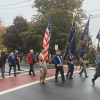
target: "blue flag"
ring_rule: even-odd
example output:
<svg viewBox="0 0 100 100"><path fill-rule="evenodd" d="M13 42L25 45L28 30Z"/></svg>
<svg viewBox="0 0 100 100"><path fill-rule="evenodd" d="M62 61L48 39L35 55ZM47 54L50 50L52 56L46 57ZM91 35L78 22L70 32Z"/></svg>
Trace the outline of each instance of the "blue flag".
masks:
<svg viewBox="0 0 100 100"><path fill-rule="evenodd" d="M96 37L99 41L100 43L100 32L99 30L97 37Z"/></svg>
<svg viewBox="0 0 100 100"><path fill-rule="evenodd" d="M83 43L82 48L80 54L81 59L82 58L86 52L88 44L88 38L89 26L89 19L87 23L87 24L83 33L83 35L81 39Z"/></svg>
<svg viewBox="0 0 100 100"><path fill-rule="evenodd" d="M71 44L70 54L74 56L76 59L76 35L74 31L74 34Z"/></svg>
<svg viewBox="0 0 100 100"><path fill-rule="evenodd" d="M71 31L68 41L68 42L70 45L75 32L75 21L74 21Z"/></svg>
<svg viewBox="0 0 100 100"><path fill-rule="evenodd" d="M84 41L84 37L87 33L88 35L89 24L89 20L88 20L87 24L84 30L83 34L81 38L81 41Z"/></svg>

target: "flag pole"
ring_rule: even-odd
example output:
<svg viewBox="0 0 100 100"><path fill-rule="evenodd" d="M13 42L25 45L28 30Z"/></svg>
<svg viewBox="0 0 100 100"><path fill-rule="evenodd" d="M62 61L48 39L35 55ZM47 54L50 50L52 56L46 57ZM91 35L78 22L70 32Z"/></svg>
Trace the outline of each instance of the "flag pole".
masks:
<svg viewBox="0 0 100 100"><path fill-rule="evenodd" d="M68 46L68 41L65 48L65 52L63 53L66 53L66 50Z"/></svg>
<svg viewBox="0 0 100 100"><path fill-rule="evenodd" d="M76 13L76 14L72 21L72 25L73 27L73 23L77 15L78 11L74 12L72 12L72 13ZM65 52L64 52L65 54L68 46L68 41L65 48ZM71 13L70 11L67 13Z"/></svg>
<svg viewBox="0 0 100 100"><path fill-rule="evenodd" d="M79 47L80 43L80 42L79 43L77 47L76 51L76 53Z"/></svg>

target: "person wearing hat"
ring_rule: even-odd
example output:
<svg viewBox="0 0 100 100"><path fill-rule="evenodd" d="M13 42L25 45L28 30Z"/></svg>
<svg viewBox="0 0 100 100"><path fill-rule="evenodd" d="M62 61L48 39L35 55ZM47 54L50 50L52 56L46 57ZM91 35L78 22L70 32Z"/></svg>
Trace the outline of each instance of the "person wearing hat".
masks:
<svg viewBox="0 0 100 100"><path fill-rule="evenodd" d="M86 68L86 64L85 57L83 57L83 60L80 56L80 60L82 65L82 69L79 74L81 77L83 72L85 73L85 78L88 78Z"/></svg>
<svg viewBox="0 0 100 100"><path fill-rule="evenodd" d="M92 78L92 83L95 84L95 80L99 77L100 77L100 50L99 53L96 57L97 66L96 71L96 72L93 79Z"/></svg>
<svg viewBox="0 0 100 100"><path fill-rule="evenodd" d="M16 60L16 64L18 68L18 71L20 71L19 59L18 55L18 51L16 49L15 51L15 55L14 55Z"/></svg>

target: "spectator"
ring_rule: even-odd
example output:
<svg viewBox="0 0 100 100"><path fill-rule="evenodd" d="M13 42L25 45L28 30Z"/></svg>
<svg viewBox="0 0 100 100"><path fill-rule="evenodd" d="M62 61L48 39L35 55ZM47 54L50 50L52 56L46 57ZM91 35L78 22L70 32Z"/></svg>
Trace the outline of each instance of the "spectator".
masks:
<svg viewBox="0 0 100 100"><path fill-rule="evenodd" d="M5 61L5 60L2 53L1 52L0 50L0 66L2 78L4 78L4 69L5 63L4 65Z"/></svg>
<svg viewBox="0 0 100 100"><path fill-rule="evenodd" d="M11 55L10 55L8 60L10 69L9 70L9 75L10 77L10 73L13 66L14 71L14 75L16 78L16 59L13 52L11 52Z"/></svg>
<svg viewBox="0 0 100 100"><path fill-rule="evenodd" d="M4 48L2 49L2 53L4 60L4 71L5 73L5 69L6 59L6 54Z"/></svg>
<svg viewBox="0 0 100 100"><path fill-rule="evenodd" d="M18 71L20 71L19 59L18 55L18 51L16 49L15 51L15 55L14 55L16 60L16 64L18 68Z"/></svg>
<svg viewBox="0 0 100 100"><path fill-rule="evenodd" d="M34 54L33 50L30 50L30 53L28 55L28 63L30 64L30 68L29 75L32 75L31 72L33 72L33 76L35 75L34 68L33 69L34 63L37 63L37 60Z"/></svg>
<svg viewBox="0 0 100 100"><path fill-rule="evenodd" d="M77 60L75 60L75 65L77 70Z"/></svg>
<svg viewBox="0 0 100 100"><path fill-rule="evenodd" d="M50 66L52 62L52 59L49 60Z"/></svg>
<svg viewBox="0 0 100 100"><path fill-rule="evenodd" d="M39 56L38 52L36 55L37 63L39 61L38 56Z"/></svg>

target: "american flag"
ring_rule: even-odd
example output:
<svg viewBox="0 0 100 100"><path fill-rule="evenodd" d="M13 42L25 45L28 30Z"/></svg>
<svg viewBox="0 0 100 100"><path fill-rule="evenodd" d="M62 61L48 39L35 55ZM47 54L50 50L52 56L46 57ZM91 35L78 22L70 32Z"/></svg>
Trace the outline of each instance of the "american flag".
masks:
<svg viewBox="0 0 100 100"><path fill-rule="evenodd" d="M52 18L52 14L51 12L51 16L48 24L44 38L43 42L44 52L44 57L42 62L43 64L48 57L48 53L50 40L51 32L51 26Z"/></svg>

